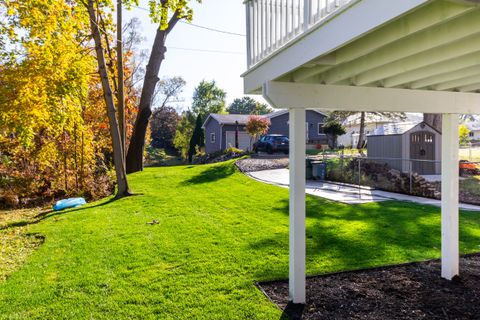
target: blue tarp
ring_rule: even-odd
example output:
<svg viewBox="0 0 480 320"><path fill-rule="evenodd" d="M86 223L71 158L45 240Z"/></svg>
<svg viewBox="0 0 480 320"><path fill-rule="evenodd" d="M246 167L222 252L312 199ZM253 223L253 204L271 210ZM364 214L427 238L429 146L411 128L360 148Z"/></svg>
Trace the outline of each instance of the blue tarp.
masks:
<svg viewBox="0 0 480 320"><path fill-rule="evenodd" d="M56 211L62 210L64 209L77 207L82 205L86 204L86 202L84 198L68 198L70 199L65 199L57 201L53 207L53 210Z"/></svg>

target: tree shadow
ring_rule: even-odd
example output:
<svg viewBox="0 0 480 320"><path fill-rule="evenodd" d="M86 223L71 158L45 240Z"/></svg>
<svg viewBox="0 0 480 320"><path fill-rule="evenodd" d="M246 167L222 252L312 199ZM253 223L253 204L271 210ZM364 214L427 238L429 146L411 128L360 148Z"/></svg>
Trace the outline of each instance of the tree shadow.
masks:
<svg viewBox="0 0 480 320"><path fill-rule="evenodd" d="M366 205L349 205L327 201L317 198L308 196L306 200L306 215L308 219L306 229L306 246L307 269L309 265L316 270L322 269L326 272L335 272L395 264L403 262L416 261L434 258L440 256L441 240L440 209L433 206L425 206L393 201L389 202L373 203ZM468 252L475 250L474 244L480 242L480 235L474 226L480 224L480 215L469 214L465 212L461 214L460 235L460 245ZM250 249L266 248L270 251L284 247L288 255L288 228L283 232L278 232L256 239L249 244ZM270 280L274 277L281 277L279 270L283 269L284 276L288 270L288 265L282 266L277 265L258 270L255 275L257 280ZM281 199L273 209L287 216L289 215L289 199Z"/></svg>
<svg viewBox="0 0 480 320"><path fill-rule="evenodd" d="M200 173L186 180L182 183L183 185L200 184L208 183L217 181L226 178L230 176L236 172L236 168L230 163L223 164L219 164L209 167L205 169Z"/></svg>

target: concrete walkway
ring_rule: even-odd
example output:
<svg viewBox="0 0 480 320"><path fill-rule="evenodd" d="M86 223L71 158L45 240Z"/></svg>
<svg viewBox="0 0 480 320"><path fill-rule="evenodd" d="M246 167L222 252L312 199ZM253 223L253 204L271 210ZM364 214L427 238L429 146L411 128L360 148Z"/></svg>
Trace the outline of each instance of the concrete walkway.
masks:
<svg viewBox="0 0 480 320"><path fill-rule="evenodd" d="M363 187L359 188L353 185L332 183L315 181L306 181L306 193L331 200L348 204L358 204L391 200L407 201L427 205L441 206L441 201L439 200L413 196L377 190L367 187ZM289 184L289 169L276 169L274 170L267 170L247 173L248 176L259 181L270 184L288 188ZM460 203L461 210L480 211L480 206Z"/></svg>

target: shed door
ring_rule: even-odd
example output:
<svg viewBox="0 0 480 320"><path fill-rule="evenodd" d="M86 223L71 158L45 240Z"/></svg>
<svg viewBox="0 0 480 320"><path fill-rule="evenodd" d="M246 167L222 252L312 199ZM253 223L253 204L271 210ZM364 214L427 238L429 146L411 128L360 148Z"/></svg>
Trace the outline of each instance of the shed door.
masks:
<svg viewBox="0 0 480 320"><path fill-rule="evenodd" d="M252 138L245 132L239 131L238 136L239 149L247 151L253 150L250 143ZM235 131L227 131L226 134L226 148L233 147L235 147ZM252 143L254 142L256 141L252 141Z"/></svg>
<svg viewBox="0 0 480 320"><path fill-rule="evenodd" d="M417 172L419 174L435 174L435 163L432 161L435 160L435 136L433 133L426 131L422 131L410 134L410 157L412 160L412 168L413 172ZM433 160L431 161L424 161L426 160Z"/></svg>

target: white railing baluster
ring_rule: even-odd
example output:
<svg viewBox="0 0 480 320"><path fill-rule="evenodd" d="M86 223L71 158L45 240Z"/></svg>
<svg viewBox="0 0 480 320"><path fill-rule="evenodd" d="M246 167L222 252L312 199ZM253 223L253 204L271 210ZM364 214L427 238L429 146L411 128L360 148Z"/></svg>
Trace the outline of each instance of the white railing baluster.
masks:
<svg viewBox="0 0 480 320"><path fill-rule="evenodd" d="M304 5L303 26L303 30L306 31L309 27L310 23L311 7L311 0L304 0Z"/></svg>
<svg viewBox="0 0 480 320"><path fill-rule="evenodd" d="M249 67L252 63L252 58L253 54L252 49L252 35L253 27L251 23L251 17L252 19L251 10L251 3L247 2L245 7L246 9L246 25L247 45L247 64Z"/></svg>
<svg viewBox="0 0 480 320"><path fill-rule="evenodd" d="M355 0L246 0L246 8L247 62L249 68L258 63L263 59L289 42L298 35L306 32L334 12L354 1Z"/></svg>
<svg viewBox="0 0 480 320"><path fill-rule="evenodd" d="M270 22L269 20L270 26L270 46L269 50L270 52L273 51L274 45L276 40L275 37L274 18L275 14L273 4L273 0L269 0Z"/></svg>

